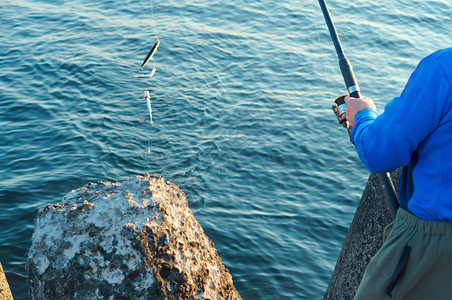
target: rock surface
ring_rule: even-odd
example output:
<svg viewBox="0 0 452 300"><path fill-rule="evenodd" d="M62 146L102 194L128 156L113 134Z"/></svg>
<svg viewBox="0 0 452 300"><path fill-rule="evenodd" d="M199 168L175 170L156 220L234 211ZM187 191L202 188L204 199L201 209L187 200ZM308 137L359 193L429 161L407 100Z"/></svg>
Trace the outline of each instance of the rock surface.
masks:
<svg viewBox="0 0 452 300"><path fill-rule="evenodd" d="M33 298L41 299L241 299L233 284L231 275L222 263L212 242L206 235L189 208L185 195L176 185L146 174L121 183L101 182L88 184L67 194L61 204L49 205L40 211L35 221L35 229L27 259L30 293Z"/></svg>
<svg viewBox="0 0 452 300"><path fill-rule="evenodd" d="M13 299L9 286L8 282L2 267L1 262L0 265L0 299L5 300L11 300Z"/></svg>
<svg viewBox="0 0 452 300"><path fill-rule="evenodd" d="M323 299L353 299L361 282L363 276L368 263L375 254L382 246L384 229L392 220L389 209L383 194L379 180L376 174L371 174L369 178L346 237L326 292ZM397 182L399 169L391 174L394 185L397 186Z"/></svg>

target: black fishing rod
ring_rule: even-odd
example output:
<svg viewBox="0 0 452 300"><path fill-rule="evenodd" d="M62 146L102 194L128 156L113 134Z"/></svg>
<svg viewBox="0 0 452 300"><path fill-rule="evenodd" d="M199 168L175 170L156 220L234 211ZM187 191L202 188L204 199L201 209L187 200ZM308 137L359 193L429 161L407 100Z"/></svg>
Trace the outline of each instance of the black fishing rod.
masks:
<svg viewBox="0 0 452 300"><path fill-rule="evenodd" d="M324 0L318 0L323 14L338 56L340 69L347 89L350 96L356 98L361 98L361 92L351 65L344 52L338 35L330 14L327 6ZM399 207L397 195L389 173L382 174L380 173L377 175L382 185L383 193L388 204L390 212L394 220L398 207ZM338 119L339 123L346 127L350 137L351 131L345 115L345 103L344 98L347 96L341 96L336 99L332 108Z"/></svg>

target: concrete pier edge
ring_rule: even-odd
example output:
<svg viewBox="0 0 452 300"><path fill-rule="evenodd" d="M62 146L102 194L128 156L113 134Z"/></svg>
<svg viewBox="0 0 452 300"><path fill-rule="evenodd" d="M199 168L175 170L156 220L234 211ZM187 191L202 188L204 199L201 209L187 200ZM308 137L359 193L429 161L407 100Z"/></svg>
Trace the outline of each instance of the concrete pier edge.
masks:
<svg viewBox="0 0 452 300"><path fill-rule="evenodd" d="M388 206L384 198L379 180L376 174L371 174L369 178L361 198L358 204L354 217L350 226L341 251L324 297L324 299L353 299L360 284L368 263L382 245L384 229L392 220ZM393 172L391 177L396 187L400 169Z"/></svg>

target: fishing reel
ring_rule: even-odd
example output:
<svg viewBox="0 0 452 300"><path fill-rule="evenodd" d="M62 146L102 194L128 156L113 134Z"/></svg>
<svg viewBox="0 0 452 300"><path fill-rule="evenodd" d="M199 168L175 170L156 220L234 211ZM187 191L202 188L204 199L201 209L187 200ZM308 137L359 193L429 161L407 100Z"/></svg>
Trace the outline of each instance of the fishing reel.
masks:
<svg viewBox="0 0 452 300"><path fill-rule="evenodd" d="M334 100L335 104L335 105L332 106L332 109L335 114L337 118L339 123L348 128L348 123L346 119L346 116L345 111L346 105L345 100L344 100L347 95L344 95L339 97Z"/></svg>
<svg viewBox="0 0 452 300"><path fill-rule="evenodd" d="M354 142L351 139L351 129L348 122L346 118L345 107L346 109L345 97L349 95L344 95L339 97L334 100L335 103L336 104L332 105L332 109L336 116L340 125L341 123L347 130L351 141Z"/></svg>

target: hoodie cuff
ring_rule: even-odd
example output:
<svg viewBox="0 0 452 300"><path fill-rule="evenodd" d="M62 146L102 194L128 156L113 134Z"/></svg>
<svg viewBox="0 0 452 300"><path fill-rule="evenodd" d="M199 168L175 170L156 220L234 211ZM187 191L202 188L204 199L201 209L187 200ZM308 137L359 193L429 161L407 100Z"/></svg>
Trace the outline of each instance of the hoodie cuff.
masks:
<svg viewBox="0 0 452 300"><path fill-rule="evenodd" d="M362 125L367 125L371 123L377 118L378 114L375 110L368 108L367 108L355 114L355 123L352 129L351 133L351 137L354 143L356 143L356 141L359 137L363 130L363 129L368 126L364 126Z"/></svg>

